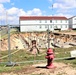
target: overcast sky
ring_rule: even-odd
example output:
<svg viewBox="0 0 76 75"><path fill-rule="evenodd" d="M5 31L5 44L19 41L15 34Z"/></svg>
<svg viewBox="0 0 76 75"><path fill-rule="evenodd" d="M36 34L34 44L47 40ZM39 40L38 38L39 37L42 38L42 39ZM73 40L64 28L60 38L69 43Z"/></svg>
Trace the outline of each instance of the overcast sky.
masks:
<svg viewBox="0 0 76 75"><path fill-rule="evenodd" d="M0 0L0 25L3 24L8 24L6 23L11 24L18 24L19 22L19 16L34 15L39 16L43 15L41 16L53 16L51 15L56 16L64 16L68 18L76 15L76 0Z"/></svg>

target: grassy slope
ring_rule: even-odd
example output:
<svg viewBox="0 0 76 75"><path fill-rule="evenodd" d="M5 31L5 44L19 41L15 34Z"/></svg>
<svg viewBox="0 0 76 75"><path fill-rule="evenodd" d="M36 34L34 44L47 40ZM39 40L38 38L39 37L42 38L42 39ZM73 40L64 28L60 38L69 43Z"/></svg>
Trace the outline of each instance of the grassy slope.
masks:
<svg viewBox="0 0 76 75"><path fill-rule="evenodd" d="M28 52L25 51L27 50L18 50L18 52L14 53L16 54L11 55L11 60L15 62L19 62L26 61L24 62L28 61L41 60L45 60L46 53L46 49L43 49L43 52L39 54L39 55L35 57L36 56L32 55ZM69 57L70 55L70 51L76 48L76 47L74 47L65 49L60 48L56 48L55 51L55 56L56 58ZM9 67L5 67L6 64L0 64L0 71L3 72L14 70L18 70L21 69L26 65L32 64L32 62L29 63L19 64L21 66ZM76 67L76 60L56 60L56 62L63 62L67 64L70 63L72 64L72 66ZM8 51L4 51L6 52L1 52L1 57L8 54ZM5 58L1 60L4 62L5 61L8 61L8 57ZM12 52L11 50L11 53L15 51L17 50L13 50ZM34 61L33 63L35 63ZM11 70L11 68L12 68L12 69Z"/></svg>
<svg viewBox="0 0 76 75"><path fill-rule="evenodd" d="M27 50L18 50L18 52L17 52L12 55L11 56L11 61L15 62L19 62L26 61L24 62L28 61L41 60L45 60L46 53L46 49L43 49L43 52L39 54L39 55L35 57L28 52L25 51ZM55 57L58 58L69 57L70 55L70 51L74 49L76 49L76 47L71 47L73 48L64 48L66 49L60 48L55 48ZM6 72L10 71L17 70L21 69L27 65L35 63L34 61L33 63L31 62L29 63L19 64L19 66L11 67L6 67L6 64L0 64L0 72ZM74 64L72 66L76 67L76 60L56 60L56 62L63 62L67 64L69 63ZM6 52L0 52L0 56L3 57L3 56L8 55L8 51L4 51ZM8 56L6 57L1 60L3 62L8 62ZM6 35L1 38L7 37L7 35ZM12 52L11 50L11 53L15 51L17 50L13 50ZM12 31L12 33L13 33L13 32Z"/></svg>

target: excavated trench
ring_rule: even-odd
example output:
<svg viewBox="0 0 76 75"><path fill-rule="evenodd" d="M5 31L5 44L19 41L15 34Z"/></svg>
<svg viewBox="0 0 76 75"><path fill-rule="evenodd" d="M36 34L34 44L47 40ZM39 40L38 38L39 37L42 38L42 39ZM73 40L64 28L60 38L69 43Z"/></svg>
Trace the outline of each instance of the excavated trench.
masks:
<svg viewBox="0 0 76 75"><path fill-rule="evenodd" d="M11 35L10 38L11 50L16 49L25 49L26 47L26 49L30 47L31 46L31 42L32 40L36 40L37 44L37 47L40 48L47 48L47 43L48 45L47 38L48 37L46 32L38 33L37 32L31 33L27 32L29 33L25 33L15 34ZM67 32L69 33L63 32L65 33L61 32L55 32L53 33L54 32L50 33L50 47L54 48L55 47L66 48L74 46L76 46L76 32ZM4 51L8 49L8 38L4 38L6 39L2 39L0 40L1 44L1 50Z"/></svg>

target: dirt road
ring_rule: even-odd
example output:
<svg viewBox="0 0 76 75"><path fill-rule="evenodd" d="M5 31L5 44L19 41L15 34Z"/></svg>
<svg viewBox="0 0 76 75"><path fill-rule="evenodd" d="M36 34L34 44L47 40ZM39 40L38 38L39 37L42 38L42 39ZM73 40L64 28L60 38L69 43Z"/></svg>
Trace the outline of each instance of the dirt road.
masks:
<svg viewBox="0 0 76 75"><path fill-rule="evenodd" d="M53 69L47 69L45 68L46 64L44 63L40 63L42 64L35 64L25 68L19 71L8 73L0 73L0 75L76 75L76 69L72 67L68 64L69 65L62 63L55 63L53 64L57 67Z"/></svg>

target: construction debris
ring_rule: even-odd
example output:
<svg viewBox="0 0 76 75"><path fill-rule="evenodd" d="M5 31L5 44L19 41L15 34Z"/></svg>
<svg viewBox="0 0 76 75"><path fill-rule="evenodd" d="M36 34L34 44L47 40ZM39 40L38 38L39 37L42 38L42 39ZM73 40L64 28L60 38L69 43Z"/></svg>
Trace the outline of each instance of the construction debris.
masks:
<svg viewBox="0 0 76 75"><path fill-rule="evenodd" d="M25 33L22 33L18 34L20 33L11 35L10 36L11 50L14 49L26 49L24 48L28 49L30 47L31 43L32 40L36 40L37 44L37 47L40 48L47 48L48 47L47 44L48 44L47 39L48 35L47 37L47 32L29 32ZM50 47L55 48L53 47L67 48L69 47L76 46L76 32L51 32L50 35ZM0 40L1 44L1 49L0 50L5 51L3 50L8 50L8 38L5 38Z"/></svg>

